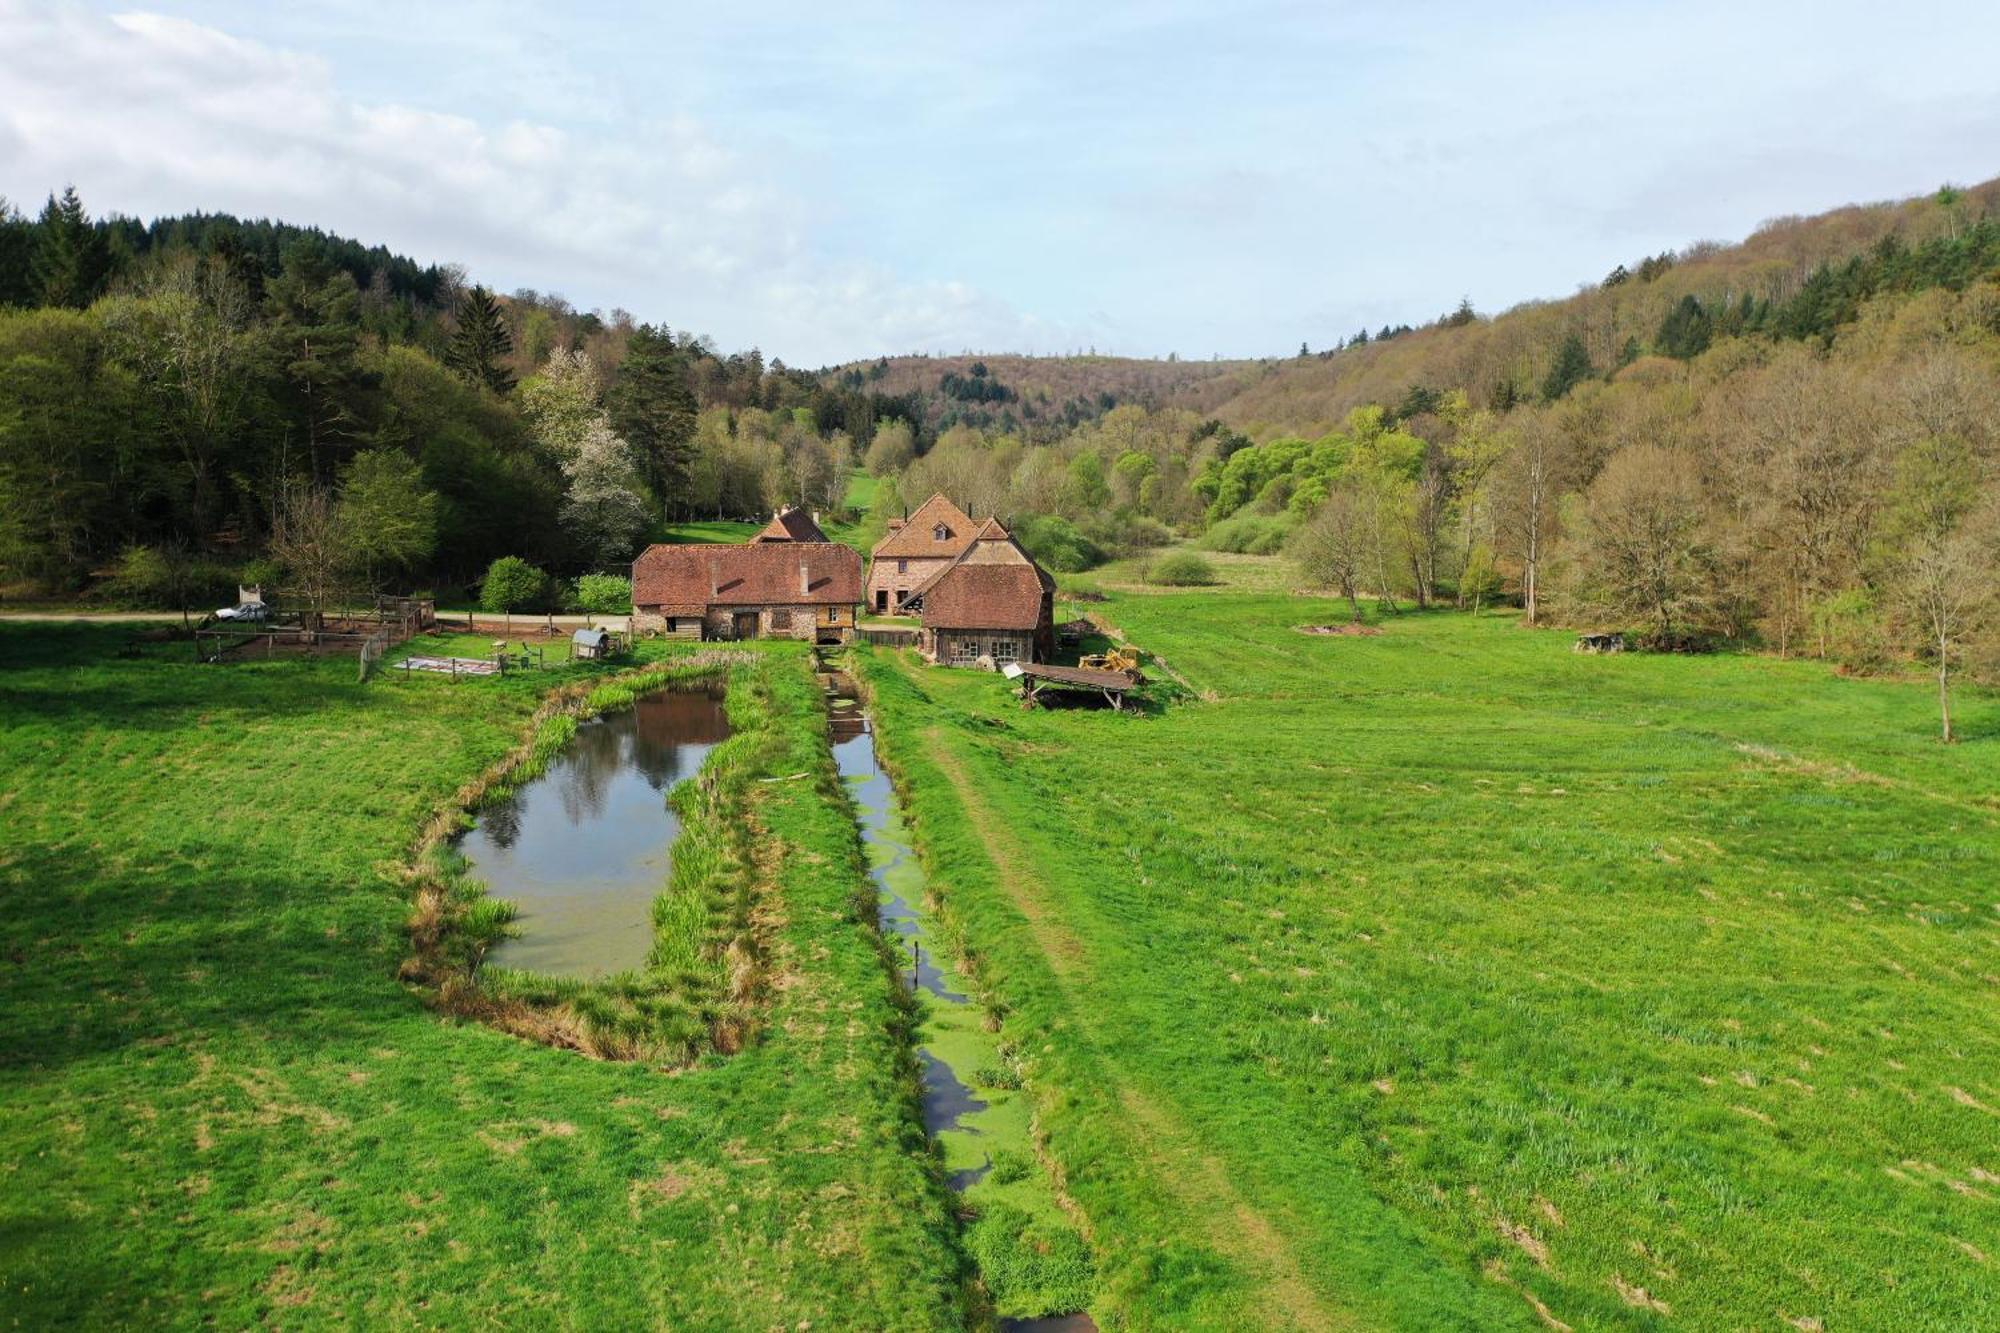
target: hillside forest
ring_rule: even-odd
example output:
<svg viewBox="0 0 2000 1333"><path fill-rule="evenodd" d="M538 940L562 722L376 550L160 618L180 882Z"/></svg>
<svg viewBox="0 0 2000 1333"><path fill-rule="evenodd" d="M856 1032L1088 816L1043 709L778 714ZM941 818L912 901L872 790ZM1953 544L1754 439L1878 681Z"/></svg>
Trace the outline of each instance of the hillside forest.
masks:
<svg viewBox="0 0 2000 1333"><path fill-rule="evenodd" d="M2000 181L1772 223L1735 246L1707 242L1619 266L1569 297L1482 315L1470 300L1427 323L1356 332L1293 355L1238 362L982 355L886 357L809 373L624 313L579 312L551 293L491 293L464 274L303 227L208 214L152 221L91 217L72 191L50 198L36 217L0 206L0 572L11 592L161 603L244 578L298 584L302 565L334 569L348 589L460 588L503 555L567 577L617 566L686 519L754 519L785 503L838 511L853 467L875 474L878 511L944 491L970 512L999 514L1050 567L1070 574L1177 545L1287 558L1300 581L1385 610L1519 603L1527 620L1627 630L1652 647L1692 650L1726 642L1835 659L1850 669L1994 673L2000 497Z"/></svg>

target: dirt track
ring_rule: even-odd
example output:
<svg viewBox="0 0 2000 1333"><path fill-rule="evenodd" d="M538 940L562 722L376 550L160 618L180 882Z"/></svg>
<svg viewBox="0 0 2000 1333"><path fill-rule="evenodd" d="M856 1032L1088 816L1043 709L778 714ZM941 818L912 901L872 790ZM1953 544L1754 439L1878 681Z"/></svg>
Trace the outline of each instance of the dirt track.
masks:
<svg viewBox="0 0 2000 1333"><path fill-rule="evenodd" d="M1123 1106L1146 1131L1146 1150L1161 1180L1191 1217L1198 1218L1211 1245L1237 1262L1259 1284L1267 1299L1266 1309L1281 1326L1312 1330L1356 1327L1357 1321L1323 1301L1306 1280L1283 1232L1234 1186L1222 1161L1202 1148L1200 1138L1171 1109L1123 1079L1118 1090ZM1062 988L1073 997L1072 1013L1089 1014L1086 991L1091 984L1091 964L1082 941L1060 920L1034 866L1034 858L1016 840L1011 829L987 808L977 785L946 742L940 728L925 733L931 756L948 780Z"/></svg>

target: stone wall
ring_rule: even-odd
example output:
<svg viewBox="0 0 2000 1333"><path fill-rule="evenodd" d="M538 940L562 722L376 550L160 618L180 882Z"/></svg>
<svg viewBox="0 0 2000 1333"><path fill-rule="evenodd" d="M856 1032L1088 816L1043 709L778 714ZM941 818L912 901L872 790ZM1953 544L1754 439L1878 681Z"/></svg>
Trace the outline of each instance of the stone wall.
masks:
<svg viewBox="0 0 2000 1333"><path fill-rule="evenodd" d="M799 605L795 606L710 606L703 617L676 617L671 629L667 618L655 612L635 611L632 623L635 634L649 630L681 637L696 637L724 642L736 638L735 619L738 613L756 614L758 638L791 638L811 643L823 635L838 635L843 643L852 641L854 630L854 609L845 606Z"/></svg>
<svg viewBox="0 0 2000 1333"><path fill-rule="evenodd" d="M866 589L865 606L870 613L880 613L877 609L882 602L882 594L887 593L886 612L893 613L901 597L913 591L925 581L951 563L951 559L924 557L906 558L901 561L908 569L899 572L897 557L885 557L871 561Z"/></svg>

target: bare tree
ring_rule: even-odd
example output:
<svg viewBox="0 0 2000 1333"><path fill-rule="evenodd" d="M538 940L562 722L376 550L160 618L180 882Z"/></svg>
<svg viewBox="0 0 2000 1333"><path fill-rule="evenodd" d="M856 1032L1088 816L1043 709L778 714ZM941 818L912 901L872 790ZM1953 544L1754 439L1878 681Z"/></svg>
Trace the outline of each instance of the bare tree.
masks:
<svg viewBox="0 0 2000 1333"><path fill-rule="evenodd" d="M189 483L190 520L194 531L204 536L217 520L220 494L217 458L253 409L255 335L251 328L255 308L242 283L221 262L184 256L162 267L148 281L144 302L116 304L107 322L122 351L158 392Z"/></svg>
<svg viewBox="0 0 2000 1333"><path fill-rule="evenodd" d="M1698 618L1711 594L1703 537L1704 501L1691 455L1649 445L1633 445L1615 454L1586 494L1584 525L1578 537L1582 582L1574 591L1579 605L1601 613L1641 618L1648 623L1656 642L1668 646Z"/></svg>
<svg viewBox="0 0 2000 1333"><path fill-rule="evenodd" d="M1433 443L1426 448L1421 467L1411 486L1401 514L1405 551L1418 610L1427 609L1433 597L1439 575L1439 560L1454 495L1451 456L1443 446Z"/></svg>
<svg viewBox="0 0 2000 1333"><path fill-rule="evenodd" d="M1364 511L1369 502L1356 478L1348 474L1336 479L1325 501L1318 507L1293 542L1293 556L1306 580L1316 585L1336 587L1349 603L1353 622L1362 619L1358 585L1368 553L1369 527Z"/></svg>
<svg viewBox="0 0 2000 1333"><path fill-rule="evenodd" d="M1940 740L1947 744L1954 742L1950 695L1951 678L1970 641L1993 621L1996 609L1995 572L2000 563L1999 506L1992 505L1947 533L1930 532L1918 536L1902 558L1895 589L1928 653L1934 657L1940 715Z"/></svg>
<svg viewBox="0 0 2000 1333"><path fill-rule="evenodd" d="M1518 429L1510 431L1510 446L1499 467L1496 501L1497 527L1506 551L1520 561L1525 622L1532 627L1540 622L1541 580L1549 548L1559 528L1558 500L1561 493L1560 441L1543 416L1527 418Z"/></svg>
<svg viewBox="0 0 2000 1333"><path fill-rule="evenodd" d="M354 564L353 549L342 513L331 492L304 479L293 478L281 486L275 499L271 553L286 570L286 592L300 600L306 609L309 629L322 627L326 609L346 592L348 575Z"/></svg>

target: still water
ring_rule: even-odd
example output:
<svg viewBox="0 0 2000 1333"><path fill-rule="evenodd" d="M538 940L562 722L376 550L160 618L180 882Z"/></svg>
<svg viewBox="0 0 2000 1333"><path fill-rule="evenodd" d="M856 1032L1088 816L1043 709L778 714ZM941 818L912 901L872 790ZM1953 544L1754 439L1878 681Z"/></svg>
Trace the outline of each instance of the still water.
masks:
<svg viewBox="0 0 2000 1333"><path fill-rule="evenodd" d="M667 805L666 794L676 783L695 774L715 745L729 736L721 691L666 690L641 697L633 707L580 723L575 739L551 763L544 774L478 812L478 825L464 836L459 847L492 896L516 903L518 937L502 943L489 957L494 965L585 979L642 966L652 942L651 903L666 886L679 821Z"/></svg>
<svg viewBox="0 0 2000 1333"><path fill-rule="evenodd" d="M976 1086L981 1074L1000 1063L997 1035L987 1030L950 962L932 951L926 879L889 776L878 760L872 727L847 676L835 672L825 678L830 707L832 752L851 798L877 893L878 924L894 947L905 983L921 996L923 1017L916 1035L922 1083L921 1114L926 1129L943 1150L948 1186L979 1208L996 1202L1054 1212L1047 1179L1038 1172L1003 1185L991 1180L992 1146L1007 1142L1024 1155L1030 1139L1030 1108L1024 1095L1012 1090ZM1086 1313L998 1319L1001 1333L1095 1333L1096 1327Z"/></svg>

